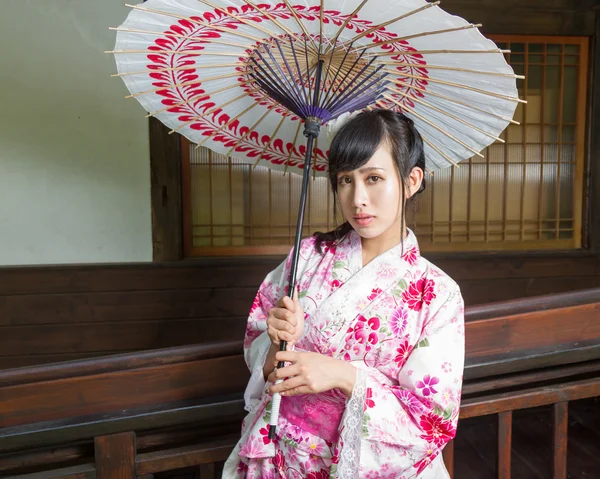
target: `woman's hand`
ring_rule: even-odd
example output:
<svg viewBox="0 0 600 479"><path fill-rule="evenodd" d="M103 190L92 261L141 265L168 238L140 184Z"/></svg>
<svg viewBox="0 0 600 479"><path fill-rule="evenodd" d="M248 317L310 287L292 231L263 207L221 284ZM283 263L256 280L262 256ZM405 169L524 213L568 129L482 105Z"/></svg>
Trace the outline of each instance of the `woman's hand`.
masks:
<svg viewBox="0 0 600 479"><path fill-rule="evenodd" d="M289 347L293 346L301 337L304 331L304 312L298 301L298 293L296 288L294 295L294 300L286 296L279 301L276 307L272 308L268 311L267 326L267 332L271 340L272 345L278 349L281 341L287 341Z"/></svg>
<svg viewBox="0 0 600 479"><path fill-rule="evenodd" d="M356 379L356 368L346 361L336 359L313 352L304 352L284 351L276 353L275 360L291 363L285 367L274 371L268 376L268 380L273 383L279 379L288 378L279 384L274 384L270 388L270 392L288 396L307 394L315 394L337 388L343 391L347 397L351 397Z"/></svg>

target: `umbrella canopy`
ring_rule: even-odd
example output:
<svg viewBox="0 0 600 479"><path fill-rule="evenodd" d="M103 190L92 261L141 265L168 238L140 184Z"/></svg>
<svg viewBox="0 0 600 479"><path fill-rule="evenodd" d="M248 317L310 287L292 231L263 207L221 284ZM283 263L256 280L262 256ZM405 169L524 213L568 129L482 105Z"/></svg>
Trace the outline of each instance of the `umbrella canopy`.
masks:
<svg viewBox="0 0 600 479"><path fill-rule="evenodd" d="M114 52L118 71L134 98L152 115L194 143L234 157L250 158L259 165L301 173L307 149L301 131L305 118L314 117L325 123L344 113L373 106L402 111L414 121L423 138L429 167L433 170L455 164L476 154L496 140L511 120L519 100L515 74L496 45L479 33L478 26L443 11L437 4L418 0L350 0L327 5L315 0L256 4L243 0L151 0L136 6L118 30ZM327 174L326 155L331 138L323 134L313 144L314 174ZM319 79L318 103L313 105L315 86ZM318 79L319 63L323 68Z"/></svg>

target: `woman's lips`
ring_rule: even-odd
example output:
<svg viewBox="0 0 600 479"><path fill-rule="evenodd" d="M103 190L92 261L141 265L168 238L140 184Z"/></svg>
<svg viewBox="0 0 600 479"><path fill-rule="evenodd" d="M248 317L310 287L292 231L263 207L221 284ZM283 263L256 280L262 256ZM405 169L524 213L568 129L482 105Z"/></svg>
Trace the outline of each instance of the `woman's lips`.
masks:
<svg viewBox="0 0 600 479"><path fill-rule="evenodd" d="M362 216L355 216L354 219L358 226L362 227L366 227L367 226L373 221L374 217L372 216L364 215L360 215Z"/></svg>

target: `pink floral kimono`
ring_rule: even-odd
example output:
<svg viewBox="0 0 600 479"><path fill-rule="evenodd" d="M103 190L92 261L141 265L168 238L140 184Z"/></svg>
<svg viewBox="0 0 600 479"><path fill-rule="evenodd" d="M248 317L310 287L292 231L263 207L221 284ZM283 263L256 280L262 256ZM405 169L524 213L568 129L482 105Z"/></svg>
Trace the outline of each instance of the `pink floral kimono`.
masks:
<svg viewBox="0 0 600 479"><path fill-rule="evenodd" d="M337 389L319 394L282 398L277 438L273 441L268 439L271 398L261 372L271 343L265 329L268 311L286 293L290 257L264 279L252 306L245 339L245 356L252 375L245 393L246 408L249 412L242 425L242 437L225 465L223 478L302 479L406 479L410 478L441 479L449 477L440 453L445 444L454 437L458 418L464 358L464 306L458 286L445 273L421 257L415 235L410 231L403 244L388 250L363 267L360 235L352 231L338 242L323 244L323 256L314 250L315 237L302 241L298 274L299 296L306 315L304 335L295 347L296 351L312 351L351 362L357 369L357 378L351 399Z"/></svg>

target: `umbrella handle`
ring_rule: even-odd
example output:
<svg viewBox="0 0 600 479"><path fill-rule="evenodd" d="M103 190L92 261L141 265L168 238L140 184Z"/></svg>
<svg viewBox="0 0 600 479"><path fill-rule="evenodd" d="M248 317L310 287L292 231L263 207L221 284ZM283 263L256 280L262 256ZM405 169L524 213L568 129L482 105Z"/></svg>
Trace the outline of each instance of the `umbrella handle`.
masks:
<svg viewBox="0 0 600 479"><path fill-rule="evenodd" d="M288 287L288 293L292 298L296 285L297 267L304 220L305 208L307 200L308 181L312 164L312 153L314 141L317 137L319 133L321 120L316 118L306 118L305 123L304 135L307 137L307 143L303 173L303 177L297 224ZM281 399L281 395L277 393L273 395L269 429L269 439L273 440L275 436L278 419ZM280 351L285 351L287 346L287 341L280 341ZM277 365L278 369L285 367L284 361L280 361ZM283 380L279 379L275 384L279 384Z"/></svg>

